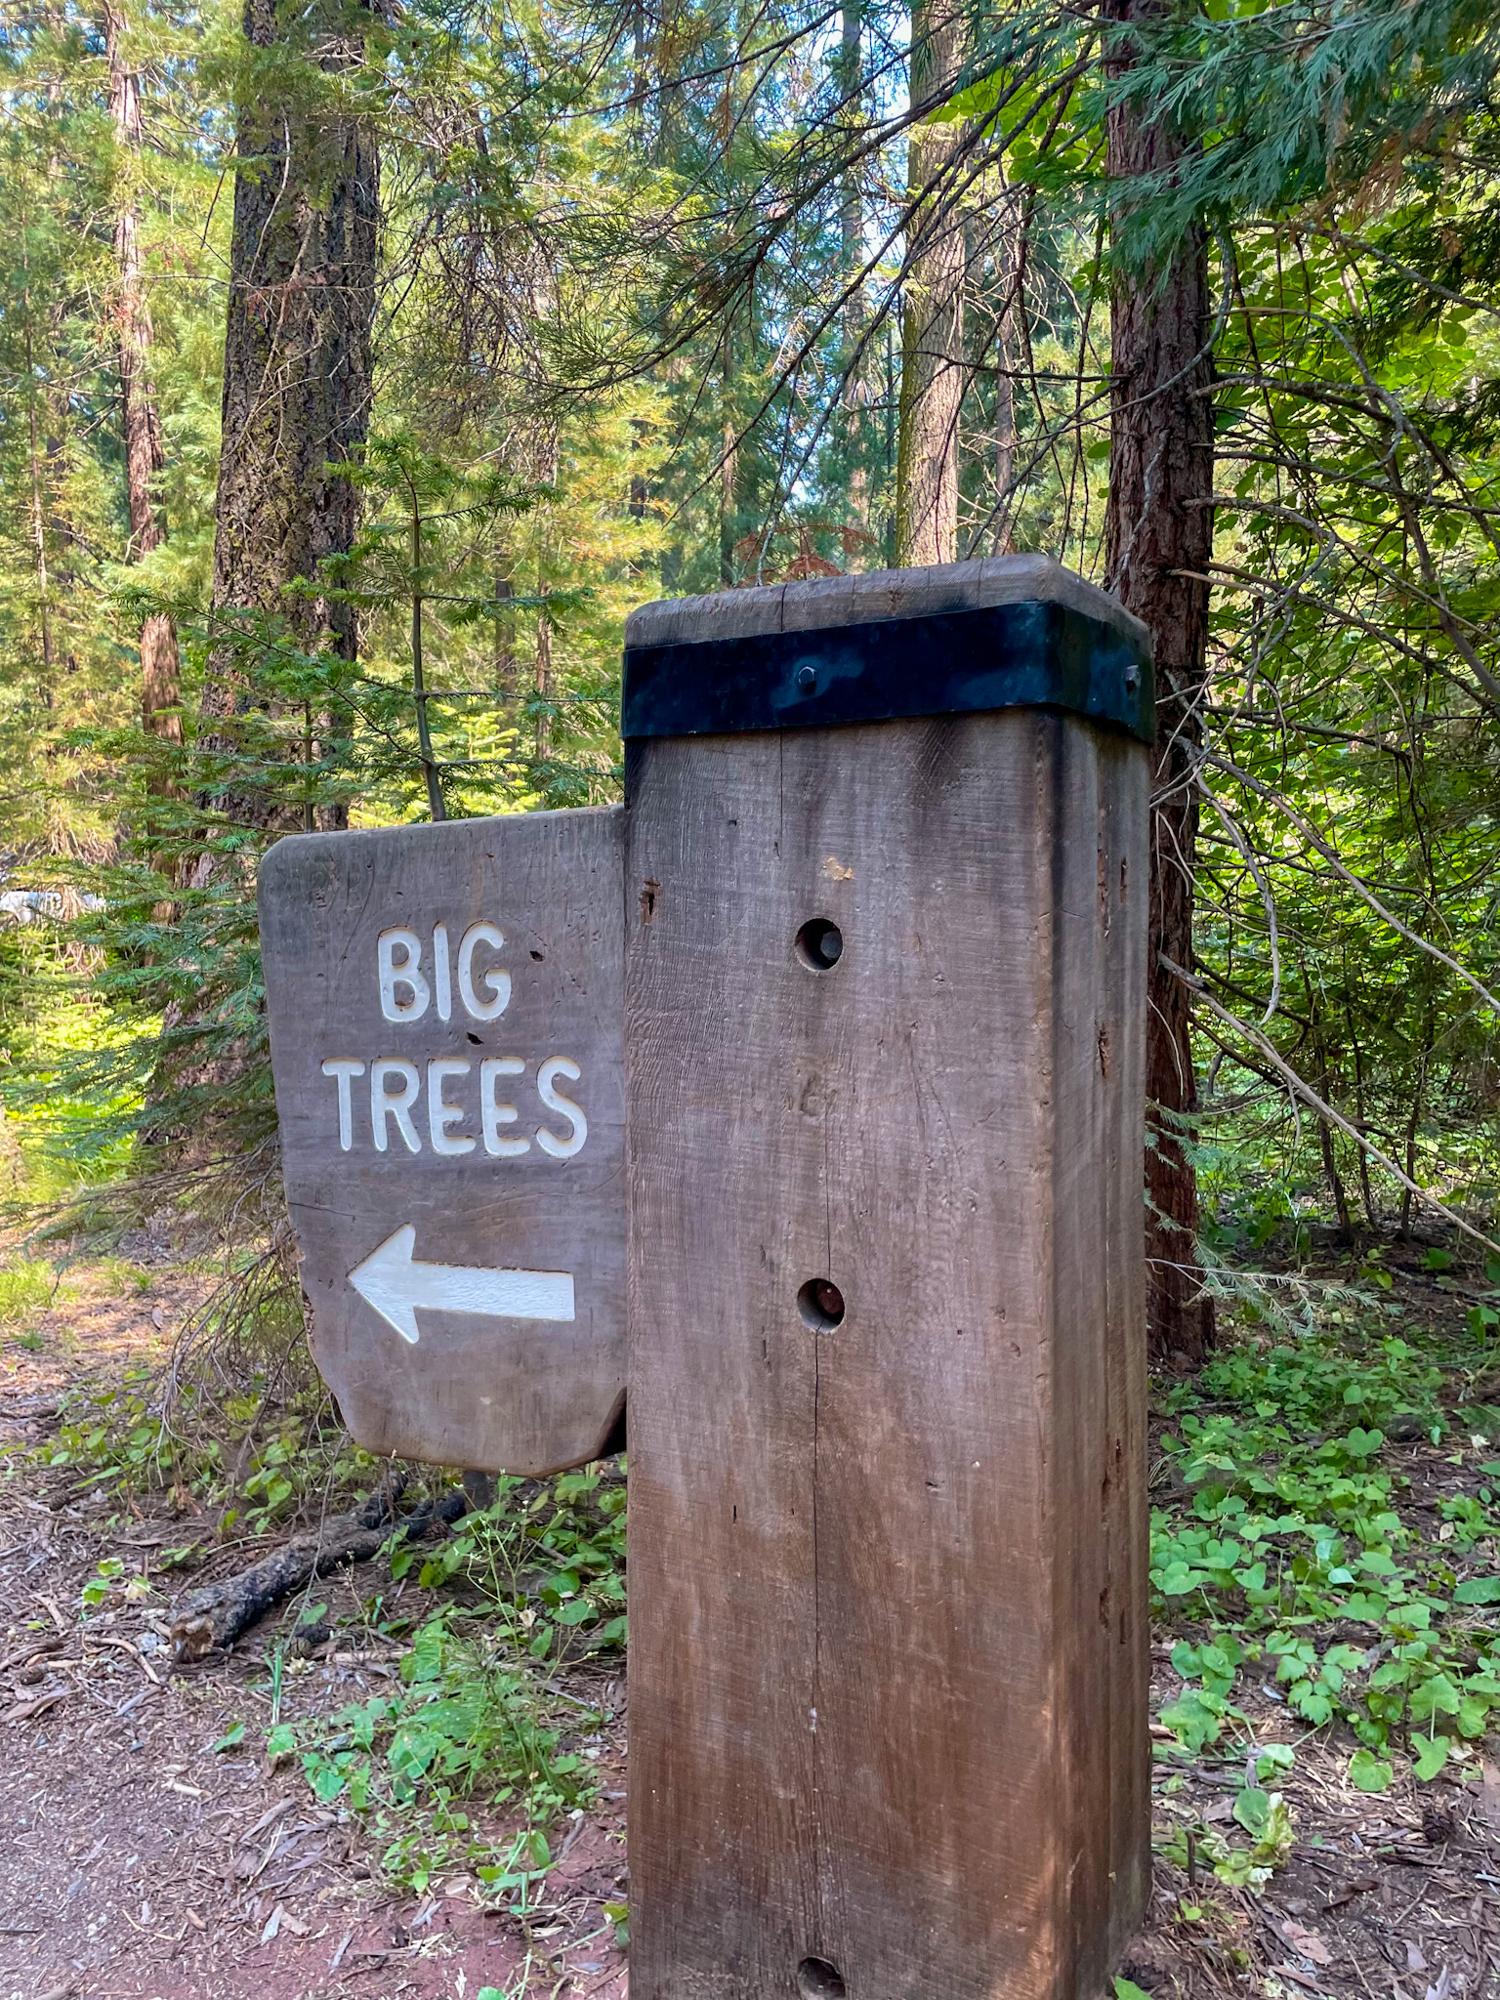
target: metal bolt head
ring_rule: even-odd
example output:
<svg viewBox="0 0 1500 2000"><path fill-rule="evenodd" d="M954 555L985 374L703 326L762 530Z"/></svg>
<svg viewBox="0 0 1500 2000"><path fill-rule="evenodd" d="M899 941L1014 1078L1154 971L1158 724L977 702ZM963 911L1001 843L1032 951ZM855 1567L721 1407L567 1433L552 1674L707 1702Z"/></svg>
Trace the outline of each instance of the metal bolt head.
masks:
<svg viewBox="0 0 1500 2000"><path fill-rule="evenodd" d="M802 692L810 692L816 685L817 676L815 667L809 664L805 664L798 668L796 675L796 685Z"/></svg>

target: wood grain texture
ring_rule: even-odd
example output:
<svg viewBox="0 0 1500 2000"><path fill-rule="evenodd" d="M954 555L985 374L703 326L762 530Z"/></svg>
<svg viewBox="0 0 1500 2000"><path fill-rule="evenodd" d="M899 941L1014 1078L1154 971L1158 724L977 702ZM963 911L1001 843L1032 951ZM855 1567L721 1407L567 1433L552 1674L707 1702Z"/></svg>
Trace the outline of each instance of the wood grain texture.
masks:
<svg viewBox="0 0 1500 2000"><path fill-rule="evenodd" d="M1026 601L1055 601L1108 624L1125 635L1149 660L1151 639L1146 627L1122 608L1118 601L1048 556L1023 554L832 577L650 603L635 610L626 622L626 648L722 641L757 634L825 629L855 623L924 616Z"/></svg>
<svg viewBox="0 0 1500 2000"><path fill-rule="evenodd" d="M261 924L285 1182L311 1311L315 1358L355 1436L370 1449L468 1468L536 1475L587 1461L602 1449L623 1406L625 1188L622 1023L622 809L548 813L292 839L272 847L261 874ZM358 1265L407 1225L417 1260L459 1270L570 1273L575 1301L572 1319L513 1318L436 1306L418 1309L413 1344L350 1283ZM503 964L511 979L510 999L497 1019L473 1019L454 985L448 1022L432 1006L419 1020L388 1020L379 999L376 944L382 930L405 925L424 943L423 976L433 980L432 926L446 924L451 961L468 924L491 921L506 942L476 958L474 984L485 999L484 972ZM424 1091L410 1113L422 1150L412 1153L389 1118L384 1153L372 1145L368 1065L377 1057L415 1063ZM562 1086L587 1115L587 1139L574 1157L553 1157L537 1141L537 1129L569 1130L538 1098L538 1064L561 1054L582 1072ZM481 1141L480 1064L499 1057L525 1066L494 1089L517 1110L501 1136L532 1140L524 1152L492 1156ZM435 1152L428 1119L431 1059L468 1065L444 1083L457 1135L476 1141L463 1155ZM352 1081L352 1147L341 1146L337 1088L321 1067L330 1057L363 1060L367 1071Z"/></svg>
<svg viewBox="0 0 1500 2000"><path fill-rule="evenodd" d="M1104 1240L1107 1320L1105 1390L1109 1415L1110 1484L1104 1509L1113 1636L1109 1675L1110 1855L1116 1891L1110 1908L1109 1958L1118 1963L1150 1894L1151 1752L1143 1720L1148 1715L1150 1674L1147 1350L1140 1334L1146 1323L1145 1219L1137 1167L1143 1155L1146 1051L1138 997L1150 989L1147 976L1149 867L1145 829L1149 823L1150 765L1134 746L1112 738L1099 738L1099 922L1104 944L1101 1065L1110 1088L1105 1093L1106 1176Z"/></svg>
<svg viewBox="0 0 1500 2000"><path fill-rule="evenodd" d="M793 2000L805 1957L836 1965L852 2000L1094 2000L1108 1954L1138 1917L1145 1862L1144 1578L1130 1569L1143 1521L1142 1370L1113 1347L1139 1338L1141 1219L1138 1154L1143 900L1101 900L1101 871L1144 851L1144 751L1072 718L1013 713L634 746L628 777L626 1007L630 1107L632 2000ZM798 1314L798 1287L822 1276L844 1291L843 1324L815 1333ZM800 962L792 940L812 916L840 926L844 956L822 973Z"/></svg>

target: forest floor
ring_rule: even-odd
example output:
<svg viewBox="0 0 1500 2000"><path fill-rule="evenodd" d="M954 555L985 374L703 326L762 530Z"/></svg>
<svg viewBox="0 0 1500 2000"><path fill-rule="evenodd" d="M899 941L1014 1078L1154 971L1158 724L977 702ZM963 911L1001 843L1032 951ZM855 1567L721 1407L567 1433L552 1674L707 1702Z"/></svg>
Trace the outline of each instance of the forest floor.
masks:
<svg viewBox="0 0 1500 2000"><path fill-rule="evenodd" d="M593 1777L588 1803L553 1823L550 1868L529 1890L525 1913L440 1857L419 1891L381 1865L386 1837L340 1795L320 1801L304 1760L266 1750L277 1724L309 1728L400 1681L404 1640L430 1590L413 1574L393 1582L385 1555L319 1582L318 1643L298 1642L296 1600L252 1629L232 1653L175 1663L169 1623L173 1598L285 1541L288 1527L231 1540L182 1486L121 1501L45 1457L47 1439L134 1369L160 1363L205 1281L166 1262L129 1288L99 1272L0 1338L0 1642L0 2000L415 2000L582 1996L622 2000L627 1973L615 1926L624 1893L624 1713L619 1651L585 1658L550 1683L572 1710ZM1404 1626L1370 1645L1379 1603L1327 1609L1315 1594L1266 1615L1245 1660L1222 1661L1231 1592L1245 1631L1257 1629L1245 1559L1289 1529L1285 1512L1263 1537L1232 1489L1207 1503L1189 1451L1212 1458L1224 1428L1297 1423L1310 1388L1301 1362L1266 1360L1256 1380L1258 1420L1236 1406L1232 1371L1206 1392L1170 1385L1154 1458L1158 1586L1171 1617L1155 1632L1158 1859L1152 1918L1124 1970L1135 1991L1190 2000L1328 1995L1347 2000L1500 2000L1500 1771L1483 1744L1490 1682L1470 1628L1433 1659L1471 1707L1433 1779L1416 1779L1408 1717L1386 1743L1338 1675L1361 1687L1402 1654ZM1328 1530L1296 1586L1304 1594L1365 1564L1409 1619L1417 1584L1389 1580L1442 1549L1448 1590L1483 1604L1485 1573L1500 1568L1495 1443L1450 1421L1442 1438L1386 1414L1390 1437L1355 1431L1357 1462L1311 1430L1305 1464L1283 1445L1270 1505L1315 1510L1287 1470L1347 1513L1392 1500L1383 1530L1359 1517L1360 1559ZM1390 1272L1391 1320L1457 1324L1473 1300L1413 1267ZM525 1836L520 1806L476 1802L492 1846L504 1847L508 1813ZM1432 1375L1434 1396L1452 1405L1474 1399L1474 1370ZM1347 1372L1315 1380L1316 1394L1358 1399ZM1285 1410L1268 1408L1265 1383L1288 1366ZM1428 1731L1454 1707L1428 1680ZM386 1609L404 1599L407 1618L370 1618L371 1590ZM211 1551L185 1580L176 1566L193 1546ZM1272 1672L1298 1642L1312 1666ZM1387 1372L1405 1384L1413 1366L1398 1355Z"/></svg>
<svg viewBox="0 0 1500 2000"><path fill-rule="evenodd" d="M604 1904L623 1896L623 1693L618 1674L578 1669L572 1696L607 1719L597 1736L599 1798L554 1840L557 1857L525 1921L481 1901L471 1880L435 1880L423 1894L393 1889L381 1876L379 1847L343 1806L321 1806L296 1759L268 1760L263 1747L274 1717L305 1722L390 1686L402 1651L362 1616L370 1564L330 1576L316 1586L336 1638L309 1654L292 1644L297 1600L256 1627L236 1650L201 1663L174 1664L168 1621L173 1594L249 1563L285 1533L225 1545L182 1586L160 1560L215 1532L180 1490L121 1510L68 1472L24 1472L0 1483L0 1993L4 2000L418 2000L563 1993L612 2000L624 1992L623 1960ZM69 1397L162 1358L203 1283L165 1271L135 1298L85 1297L33 1321L24 1348L0 1335L0 1445L34 1445L56 1427ZM117 1559L151 1586L138 1597L114 1588L80 1616L88 1584Z"/></svg>

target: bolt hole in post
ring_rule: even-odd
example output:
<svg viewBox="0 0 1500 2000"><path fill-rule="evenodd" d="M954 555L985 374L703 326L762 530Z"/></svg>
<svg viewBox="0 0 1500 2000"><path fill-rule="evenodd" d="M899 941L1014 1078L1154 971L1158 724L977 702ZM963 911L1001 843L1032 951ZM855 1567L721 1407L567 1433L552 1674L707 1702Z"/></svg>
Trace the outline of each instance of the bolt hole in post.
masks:
<svg viewBox="0 0 1500 2000"><path fill-rule="evenodd" d="M846 1986L843 1977L830 1962L814 1957L807 1957L800 1963L797 1973L798 1991L803 2000L845 2000Z"/></svg>
<svg viewBox="0 0 1500 2000"><path fill-rule="evenodd" d="M799 1311L804 1322L811 1330L825 1332L833 1330L843 1321L845 1314L845 1301L839 1288L825 1277L807 1281L800 1288L797 1296Z"/></svg>
<svg viewBox="0 0 1500 2000"><path fill-rule="evenodd" d="M830 920L818 916L803 923L796 934L795 947L798 958L804 966L816 971L826 971L837 965L843 955L843 938L839 927Z"/></svg>

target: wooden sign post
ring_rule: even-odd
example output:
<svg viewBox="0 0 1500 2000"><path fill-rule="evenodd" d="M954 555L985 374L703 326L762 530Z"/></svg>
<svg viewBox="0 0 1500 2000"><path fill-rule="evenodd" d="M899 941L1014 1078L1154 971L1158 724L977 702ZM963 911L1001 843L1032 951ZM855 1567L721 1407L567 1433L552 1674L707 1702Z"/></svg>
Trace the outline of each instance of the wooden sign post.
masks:
<svg viewBox="0 0 1500 2000"><path fill-rule="evenodd" d="M1149 1866L1142 1156L1150 670L1141 627L1052 562L1026 557L755 590L644 608L626 635L627 807L287 840L267 859L261 913L285 1167L320 1365L363 1442L440 1462L531 1473L583 1461L614 1438L629 1326L631 2000L1095 2000L1142 1908Z"/></svg>
<svg viewBox="0 0 1500 2000"><path fill-rule="evenodd" d="M629 1168L631 2000L1095 2000L1142 1907L1149 1861L1144 1460L1142 1135L1149 669L1142 631L1105 597L1044 560L1012 559L655 604L634 615L627 633L626 1032Z"/></svg>
<svg viewBox="0 0 1500 2000"><path fill-rule="evenodd" d="M288 838L271 849L261 870L260 917L284 1173L311 1314L314 1355L355 1436L370 1449L469 1468L541 1475L595 1458L614 1434L624 1398L621 809L611 808Z"/></svg>

